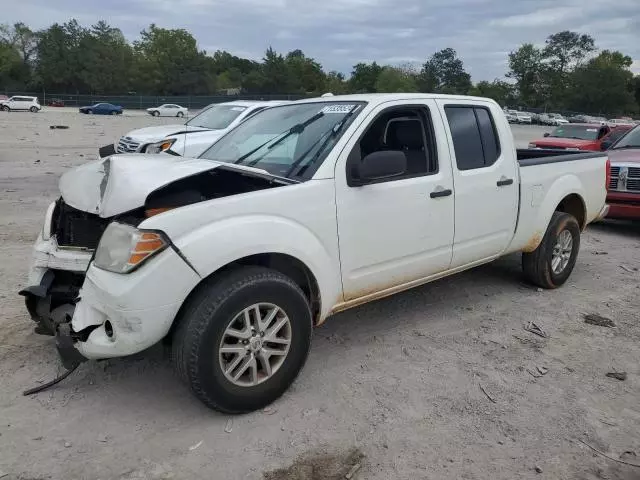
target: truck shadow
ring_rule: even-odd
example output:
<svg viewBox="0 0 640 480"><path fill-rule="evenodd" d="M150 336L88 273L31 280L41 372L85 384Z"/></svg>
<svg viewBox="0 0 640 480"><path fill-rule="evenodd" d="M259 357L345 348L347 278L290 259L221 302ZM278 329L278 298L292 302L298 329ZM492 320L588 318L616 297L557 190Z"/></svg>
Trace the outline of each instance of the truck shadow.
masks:
<svg viewBox="0 0 640 480"><path fill-rule="evenodd" d="M631 238L640 238L640 222L635 222L619 220L606 220L598 223L591 224L588 229L599 233L603 233L620 235Z"/></svg>

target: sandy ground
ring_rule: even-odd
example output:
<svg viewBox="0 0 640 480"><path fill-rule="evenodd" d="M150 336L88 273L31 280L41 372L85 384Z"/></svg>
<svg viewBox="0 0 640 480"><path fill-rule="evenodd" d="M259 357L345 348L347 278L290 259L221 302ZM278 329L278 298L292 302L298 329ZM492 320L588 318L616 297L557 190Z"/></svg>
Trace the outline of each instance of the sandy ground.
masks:
<svg viewBox="0 0 640 480"><path fill-rule="evenodd" d="M96 157L96 148L112 141L129 129L172 120L130 115L122 117L88 117L53 109L39 114L0 113L0 479L263 479L339 479L356 464L355 479L639 479L640 469L609 461L588 449L579 439L618 459L626 450L640 454L640 328L637 321L640 298L640 228L629 225L608 223L590 227L584 236L578 264L568 284L556 291L541 292L522 283L518 255L336 316L316 331L310 359L295 385L267 411L231 418L205 409L178 381L160 347L132 358L84 365L60 385L32 397L22 397L22 390L53 378L60 369L52 338L35 335L18 292L25 284L32 242L40 228L46 205L56 197L58 176L68 169ZM584 324L583 313L598 313L614 320L615 329ZM537 127L513 127L519 146L542 134ZM537 337L522 328L530 320L546 329L550 338ZM627 371L626 382L605 377L611 371ZM52 124L70 125L69 130L49 130ZM534 378L537 367L548 369L546 375ZM626 461L640 463L640 459L627 452Z"/></svg>

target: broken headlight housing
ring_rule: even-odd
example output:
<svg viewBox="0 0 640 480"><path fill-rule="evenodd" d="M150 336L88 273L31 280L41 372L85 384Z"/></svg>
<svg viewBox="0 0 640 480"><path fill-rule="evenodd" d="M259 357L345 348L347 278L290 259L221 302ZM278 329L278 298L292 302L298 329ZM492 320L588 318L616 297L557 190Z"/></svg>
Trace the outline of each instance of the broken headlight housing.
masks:
<svg viewBox="0 0 640 480"><path fill-rule="evenodd" d="M148 145L145 150L145 153L156 154L164 152L170 148L176 141L176 139L166 139L159 142L153 143Z"/></svg>
<svg viewBox="0 0 640 480"><path fill-rule="evenodd" d="M95 254L94 265L99 268L116 273L129 273L136 269L149 259L169 246L169 242L163 232L138 229L129 225L116 222L111 222L101 237Z"/></svg>

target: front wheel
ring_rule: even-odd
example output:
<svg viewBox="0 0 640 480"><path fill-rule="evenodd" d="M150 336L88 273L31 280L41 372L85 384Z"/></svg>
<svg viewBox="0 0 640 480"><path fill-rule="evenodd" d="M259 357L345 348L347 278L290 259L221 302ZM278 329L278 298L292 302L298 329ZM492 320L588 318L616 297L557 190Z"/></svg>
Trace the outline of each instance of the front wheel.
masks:
<svg viewBox="0 0 640 480"><path fill-rule="evenodd" d="M152 114L152 116L156 117L160 116L160 112L158 111L153 111Z"/></svg>
<svg viewBox="0 0 640 480"><path fill-rule="evenodd" d="M2 109L3 111L10 112L10 107L7 106L3 106Z"/></svg>
<svg viewBox="0 0 640 480"><path fill-rule="evenodd" d="M35 113L37 113L39 109L37 107L33 106L30 108L30 112Z"/></svg>
<svg viewBox="0 0 640 480"><path fill-rule="evenodd" d="M88 110L87 109L86 114L93 114L93 111L92 110Z"/></svg>
<svg viewBox="0 0 640 480"><path fill-rule="evenodd" d="M554 212L546 232L540 244L535 251L528 253L523 253L522 260L523 270L527 279L537 286L548 289L554 289L564 284L571 274L576 262L580 246L580 227L576 218L569 214L561 212Z"/></svg>
<svg viewBox="0 0 640 480"><path fill-rule="evenodd" d="M293 382L305 363L310 347L312 328L311 312L307 299L297 284L280 272L260 267L245 267L208 282L190 299L181 316L173 340L173 358L176 369L197 397L210 408L227 413L243 413L263 408L281 396Z"/></svg>
<svg viewBox="0 0 640 480"><path fill-rule="evenodd" d="M111 115L116 116L114 115L118 115L118 111L113 111L112 110Z"/></svg>

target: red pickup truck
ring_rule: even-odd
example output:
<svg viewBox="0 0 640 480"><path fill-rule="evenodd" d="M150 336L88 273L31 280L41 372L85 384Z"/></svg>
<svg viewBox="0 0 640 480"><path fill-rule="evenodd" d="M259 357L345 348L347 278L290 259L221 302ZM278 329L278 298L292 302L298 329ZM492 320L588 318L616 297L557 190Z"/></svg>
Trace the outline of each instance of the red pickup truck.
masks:
<svg viewBox="0 0 640 480"><path fill-rule="evenodd" d="M557 127L550 133L545 133L543 139L536 140L529 143L529 148L572 150L602 151L607 149L615 142L631 129L634 125L624 125L610 126L598 124L565 124Z"/></svg>
<svg viewBox="0 0 640 480"><path fill-rule="evenodd" d="M611 164L611 174L608 188L607 203L610 208L607 217L611 218L640 220L640 126L636 126L633 130L629 132L607 151Z"/></svg>

